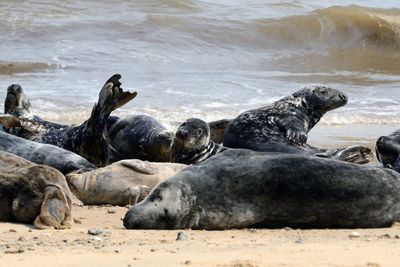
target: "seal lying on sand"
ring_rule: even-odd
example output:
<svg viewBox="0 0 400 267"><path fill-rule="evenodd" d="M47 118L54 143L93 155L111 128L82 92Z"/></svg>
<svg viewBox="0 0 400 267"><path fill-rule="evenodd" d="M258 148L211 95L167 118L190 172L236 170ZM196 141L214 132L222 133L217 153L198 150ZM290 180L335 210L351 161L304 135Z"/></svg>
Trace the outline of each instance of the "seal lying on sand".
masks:
<svg viewBox="0 0 400 267"><path fill-rule="evenodd" d="M155 119L146 115L137 115L119 120L112 125L109 130L110 145L115 149L111 152L110 161L113 162L124 159L138 159L156 162L170 162L170 148L173 137L173 133L169 131L160 123Z"/></svg>
<svg viewBox="0 0 400 267"><path fill-rule="evenodd" d="M12 154L5 152L0 152L0 204L0 221L7 221L33 224L39 229L52 228L61 229L66 228L70 228L72 223L71 210L71 193L69 189L64 176L56 170L50 167L42 165L38 165Z"/></svg>
<svg viewBox="0 0 400 267"><path fill-rule="evenodd" d="M90 118L82 124L78 126L65 126L48 122L35 118L31 119L35 122L40 125L39 129L39 133L30 131L23 127L21 131L13 131L13 133L24 138L42 143L51 144L74 152L84 157L93 163L99 166L105 165L107 161L109 152L109 145L106 127L108 118L111 112L125 104L135 97L137 93L124 92L120 87L121 83L118 80L122 77L117 73L106 82L99 95L99 100L92 110ZM10 96L17 95L16 89L14 89L19 87L14 85L9 87L6 102L9 101ZM13 109L6 108L5 113L13 115ZM13 107L11 103L8 107Z"/></svg>
<svg viewBox="0 0 400 267"><path fill-rule="evenodd" d="M101 205L106 204L119 205L123 206L129 204L135 204L143 199L156 184L172 176L187 167L187 165L170 163L153 163L134 159L132 160L123 160L99 169L87 172L76 171L65 176L71 189L84 204L89 205Z"/></svg>
<svg viewBox="0 0 400 267"><path fill-rule="evenodd" d="M275 102L269 106L244 112L230 122L228 126L225 130L223 146L233 148L245 148L258 151L269 152L303 153L361 164L368 163L373 156L370 149L361 145L352 146L347 148L333 150L319 149L306 145L308 133L316 124L326 112L342 106L347 103L347 96L340 91L322 86L315 86L298 91L291 95Z"/></svg>
<svg viewBox="0 0 400 267"><path fill-rule="evenodd" d="M257 227L275 228L288 226L298 228L353 228L386 227L391 226L400 216L400 174L388 169L364 166L303 155L272 153L261 153L254 151L239 149L231 149L196 165L191 166L156 186L146 199L129 210L124 219L124 227L131 229L180 229L185 228L218 230L234 228Z"/></svg>
<svg viewBox="0 0 400 267"><path fill-rule="evenodd" d="M225 150L225 148L213 142L210 137L210 131L209 124L200 119L195 118L191 118L182 123L177 130L172 144L171 151L171 156L172 162L178 163L189 164L194 164L200 162Z"/></svg>
<svg viewBox="0 0 400 267"><path fill-rule="evenodd" d="M33 141L28 140L0 131L0 151L6 151L21 157L37 164L48 165L58 170L64 174L68 173L72 171L81 169L90 170L97 168L82 157L74 153L64 149L51 145L38 143ZM2 122L2 118L0 114L0 125Z"/></svg>
<svg viewBox="0 0 400 267"><path fill-rule="evenodd" d="M386 167L393 168L397 165L398 165L397 171L400 171L400 162L398 163L397 163L399 158L400 152L400 130L396 130L396 131L387 136L382 136L377 139L376 144L376 155L378 160Z"/></svg>

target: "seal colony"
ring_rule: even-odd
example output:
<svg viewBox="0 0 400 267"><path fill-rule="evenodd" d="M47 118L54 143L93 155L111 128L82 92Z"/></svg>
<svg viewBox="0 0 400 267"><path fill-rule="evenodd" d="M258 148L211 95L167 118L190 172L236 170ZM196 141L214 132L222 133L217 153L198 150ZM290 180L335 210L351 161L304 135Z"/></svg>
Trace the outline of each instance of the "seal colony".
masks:
<svg viewBox="0 0 400 267"><path fill-rule="evenodd" d="M307 135L325 113L347 103L347 96L338 90L321 86L305 88L266 107L247 111L234 118L207 123L197 118L186 119L173 134L155 119L146 115L132 115L126 118L111 116L111 112L133 99L137 94L121 90L120 75L116 74L106 82L88 120L76 127L47 121L33 114L30 102L19 85L8 86L5 104L5 114L0 115L0 124L5 127L6 132L0 131L0 150L22 156L25 160L7 153L2 161L0 170L6 179L0 181L1 200L9 203L14 200L8 185L13 184L15 189L22 178L9 177L6 172L17 172L27 179L34 180L26 170L18 172L17 165L31 167L41 163L52 167L40 173L42 181L53 181L57 175L57 183L42 182L46 191L40 195L38 188L28 184L23 190L41 196L43 212L34 218L32 211L25 211L25 206L11 205L13 210L0 211L0 220L14 220L10 212L25 214L30 219L18 220L42 227L69 228L71 220L70 190L86 205L135 205L125 214L124 223L125 228L162 229L192 228L197 229L222 229L252 227L280 227L323 228L388 227L400 218L400 174L390 169L362 166L353 163L364 164L372 157L371 149L363 146L352 146L340 149L318 149L307 144ZM397 134L386 139L382 137L378 140L376 149L378 158L385 166L399 170ZM38 207L41 202L35 198L33 206ZM60 191L47 189L52 186L57 187ZM46 200L51 197L50 205Z"/></svg>

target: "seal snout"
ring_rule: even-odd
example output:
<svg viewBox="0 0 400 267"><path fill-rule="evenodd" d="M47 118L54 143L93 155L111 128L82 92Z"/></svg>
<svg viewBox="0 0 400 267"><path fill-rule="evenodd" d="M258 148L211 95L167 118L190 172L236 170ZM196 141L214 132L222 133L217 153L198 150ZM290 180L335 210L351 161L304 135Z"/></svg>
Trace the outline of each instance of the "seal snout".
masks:
<svg viewBox="0 0 400 267"><path fill-rule="evenodd" d="M380 136L377 140L376 144L378 148L379 148L383 147L386 143L387 141L387 137L385 136Z"/></svg>
<svg viewBox="0 0 400 267"><path fill-rule="evenodd" d="M180 128L176 133L176 137L177 137L181 139L187 139L189 135L189 131L186 129Z"/></svg>
<svg viewBox="0 0 400 267"><path fill-rule="evenodd" d="M348 100L348 98L344 93L340 93L339 95L339 99L340 97L343 101L347 102Z"/></svg>

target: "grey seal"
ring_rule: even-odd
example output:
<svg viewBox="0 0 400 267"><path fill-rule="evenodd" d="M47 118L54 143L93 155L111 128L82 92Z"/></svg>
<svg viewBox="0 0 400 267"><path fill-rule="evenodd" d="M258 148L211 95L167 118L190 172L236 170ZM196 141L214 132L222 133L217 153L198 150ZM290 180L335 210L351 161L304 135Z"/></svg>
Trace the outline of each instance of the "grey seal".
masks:
<svg viewBox="0 0 400 267"><path fill-rule="evenodd" d="M59 229L70 228L73 221L71 215L71 193L69 189L64 176L58 171L50 167L33 163L17 156L0 150L0 203L0 221L6 221L33 224L39 229L54 228Z"/></svg>
<svg viewBox="0 0 400 267"><path fill-rule="evenodd" d="M241 149L232 149L224 152L201 163L189 167L155 187L147 198L129 210L122 221L127 229L181 229L185 228L217 230L252 227L274 228L279 227L310 228L362 228L389 227L400 218L400 174L389 169L366 166L305 155L278 153L265 153Z"/></svg>
<svg viewBox="0 0 400 267"><path fill-rule="evenodd" d="M169 131L157 120L147 115L135 115L126 118L120 119L113 123L108 132L111 146L114 148L111 153L110 162L113 162L124 159L137 159L155 162L170 162L170 149L173 137L173 133Z"/></svg>
<svg viewBox="0 0 400 267"><path fill-rule="evenodd" d="M82 157L70 151L51 145L39 143L25 139L0 131L0 150L14 154L37 164L46 165L50 166L58 170L64 174L77 170L92 170L97 168L95 166ZM0 125L4 121L4 117L0 117Z"/></svg>
<svg viewBox="0 0 400 267"><path fill-rule="evenodd" d="M210 131L209 124L202 120L197 118L189 118L179 126L175 134L172 145L171 150L171 156L172 162L178 163L189 164L194 164L198 163L223 151L227 149L222 146L215 143L210 139L211 135Z"/></svg>
<svg viewBox="0 0 400 267"><path fill-rule="evenodd" d="M103 205L107 204L124 206L127 205L133 205L142 200L156 184L172 176L187 167L187 165L170 163L155 163L134 159L130 160L122 160L102 168L96 170L83 172L80 170L67 174L66 177L72 191L85 205Z"/></svg>
<svg viewBox="0 0 400 267"><path fill-rule="evenodd" d="M223 146L233 148L244 148L257 151L272 152L279 152L308 154L361 164L368 163L373 156L371 150L367 147L360 145L331 150L314 148L306 144L308 136L308 132L314 127L325 113L342 106L347 103L347 96L338 90L323 86L314 86L305 88L296 92L289 96L281 99L268 106L244 112L230 122L224 132Z"/></svg>
<svg viewBox="0 0 400 267"><path fill-rule="evenodd" d="M381 162L383 166L390 168L396 168L397 171L400 171L400 164L399 160L400 150L400 130L397 130L387 136L381 136L377 139L376 144L376 153L377 159Z"/></svg>
<svg viewBox="0 0 400 267"><path fill-rule="evenodd" d="M108 159L110 149L107 130L107 120L111 112L125 104L134 98L138 93L125 92L121 87L120 78L120 74L114 74L104 85L99 94L99 99L93 108L91 115L88 120L78 126L67 126L42 120L36 117L29 117L32 123L36 123L38 131L34 132L30 131L26 128L21 128L11 129L11 133L26 139L42 143L51 144L69 150L82 156L97 166L104 166ZM25 110L26 106L22 105L21 109L14 108L20 104L17 100L16 95L21 95L22 88L17 85L11 85L8 89L6 100L5 113L18 117L16 110ZM23 104L27 100L24 99Z"/></svg>

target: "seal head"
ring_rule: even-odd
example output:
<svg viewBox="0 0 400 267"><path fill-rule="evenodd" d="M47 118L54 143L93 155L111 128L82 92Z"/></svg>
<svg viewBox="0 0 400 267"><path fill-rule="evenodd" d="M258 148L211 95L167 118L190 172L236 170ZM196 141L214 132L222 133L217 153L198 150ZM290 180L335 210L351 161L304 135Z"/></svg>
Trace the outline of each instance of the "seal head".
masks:
<svg viewBox="0 0 400 267"><path fill-rule="evenodd" d="M33 117L32 112L31 104L27 96L25 95L21 86L17 84L13 84L8 87L7 92L4 108L4 113L6 114L10 114L19 117L25 118L29 118Z"/></svg>

